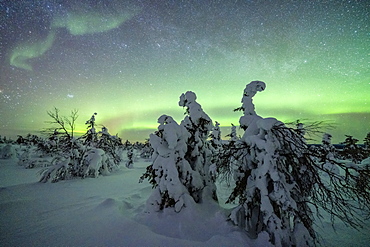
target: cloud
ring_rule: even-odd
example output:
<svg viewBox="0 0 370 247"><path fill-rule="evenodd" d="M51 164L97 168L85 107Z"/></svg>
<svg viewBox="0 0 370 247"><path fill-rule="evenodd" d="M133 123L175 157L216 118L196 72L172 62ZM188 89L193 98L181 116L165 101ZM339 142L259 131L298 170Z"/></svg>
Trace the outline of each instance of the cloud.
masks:
<svg viewBox="0 0 370 247"><path fill-rule="evenodd" d="M51 31L48 35L45 40L41 40L34 42L30 42L22 43L15 47L12 51L10 57L10 65L27 70L32 71L32 67L28 62L29 59L36 58L41 56L52 47L52 45L55 39L55 32Z"/></svg>

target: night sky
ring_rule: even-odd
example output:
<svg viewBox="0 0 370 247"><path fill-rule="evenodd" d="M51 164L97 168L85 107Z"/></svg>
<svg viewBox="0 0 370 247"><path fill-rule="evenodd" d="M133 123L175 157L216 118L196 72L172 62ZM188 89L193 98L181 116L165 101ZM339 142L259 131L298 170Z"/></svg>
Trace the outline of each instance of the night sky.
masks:
<svg viewBox="0 0 370 247"><path fill-rule="evenodd" d="M202 0L187 1L175 0L140 0L134 1L112 0L91 1L53 0L0 0L0 134L14 138L19 134L35 133L47 126L44 122L50 120L46 112L56 106L66 117L74 109L79 109L78 131L85 132L85 123L95 111L97 123L106 126L111 134L117 134L124 140L144 140L157 126L157 118L163 114L171 115L179 122L183 119L184 109L178 106L179 95L189 90L195 92L205 112L224 127L222 135L228 135L231 123L237 125L242 112L232 112L238 107L246 84L253 80L263 80L266 84L266 91L256 94L254 101L257 113L264 117L275 117L287 123L299 119L303 122L323 120L336 124L336 129L328 131L333 135L334 142L344 141L344 135L349 134L362 141L370 129L370 2L365 0L288 1Z"/></svg>

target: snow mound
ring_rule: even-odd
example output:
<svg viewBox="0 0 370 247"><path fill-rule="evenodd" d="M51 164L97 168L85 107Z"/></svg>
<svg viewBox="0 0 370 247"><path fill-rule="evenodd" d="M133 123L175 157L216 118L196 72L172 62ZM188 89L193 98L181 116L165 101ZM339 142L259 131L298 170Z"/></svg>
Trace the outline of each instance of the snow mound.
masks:
<svg viewBox="0 0 370 247"><path fill-rule="evenodd" d="M184 239L195 242L199 242L199 246L246 246L246 242L252 245L253 241L249 240L243 232L237 227L227 220L228 210L222 209L215 203L210 202L202 204L190 203L192 200L186 202L187 207L185 208L179 213L174 212L174 210L170 208L166 208L161 212L148 213L144 212L136 216L137 221L142 224L148 226L150 230L157 234L167 237L178 239Z"/></svg>

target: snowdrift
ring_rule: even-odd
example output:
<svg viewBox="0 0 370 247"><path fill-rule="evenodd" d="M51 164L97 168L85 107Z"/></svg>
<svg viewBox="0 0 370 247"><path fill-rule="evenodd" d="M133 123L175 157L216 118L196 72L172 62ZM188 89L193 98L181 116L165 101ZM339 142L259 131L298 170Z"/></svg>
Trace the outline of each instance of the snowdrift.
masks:
<svg viewBox="0 0 370 247"><path fill-rule="evenodd" d="M148 182L138 183L139 178L144 172L149 162L142 160L134 163L134 168L128 169L122 166L117 172L95 178L76 179L64 181L57 183L37 183L40 177L38 173L42 168L27 169L18 165L16 159L0 159L0 240L1 246L251 246L269 246L268 237L262 235L256 240L249 239L246 234L226 220L229 210L214 203L189 205L178 214L169 209L161 213L145 213L145 203L152 191L151 186ZM368 227L361 232L349 229L340 223L336 224L337 234L333 231L328 220L318 224L317 228L323 238L322 242L324 246L367 246L370 240ZM229 190L225 184L218 184L218 191L221 204Z"/></svg>

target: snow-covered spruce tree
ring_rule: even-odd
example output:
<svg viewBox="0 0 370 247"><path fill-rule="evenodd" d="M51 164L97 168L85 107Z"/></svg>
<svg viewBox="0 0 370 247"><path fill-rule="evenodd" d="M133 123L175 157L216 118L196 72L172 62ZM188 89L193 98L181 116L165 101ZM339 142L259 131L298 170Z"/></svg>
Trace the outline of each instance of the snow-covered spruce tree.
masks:
<svg viewBox="0 0 370 247"><path fill-rule="evenodd" d="M89 120L86 121L85 125L87 125L87 131L83 137L84 141L84 144L90 146L96 146L96 144L98 141L98 134L96 130L95 115L96 117L97 113L94 113Z"/></svg>
<svg viewBox="0 0 370 247"><path fill-rule="evenodd" d="M211 138L209 142L210 142L211 146L210 147L212 155L211 160L211 164L209 168L209 172L212 177L212 181L216 181L217 173L217 161L219 158L220 153L222 153L222 147L223 143L222 142L221 135L220 124L216 121L214 126L209 137Z"/></svg>
<svg viewBox="0 0 370 247"><path fill-rule="evenodd" d="M150 144L149 139L146 139L144 145L143 143L143 147L140 152L140 157L144 159L150 159L151 155L152 157L153 151L153 150Z"/></svg>
<svg viewBox="0 0 370 247"><path fill-rule="evenodd" d="M364 139L364 143L365 149L370 150L370 132L368 133L367 133L366 137Z"/></svg>
<svg viewBox="0 0 370 247"><path fill-rule="evenodd" d="M117 165L121 162L121 158L120 156L123 149L123 147L121 139L116 135L111 135L109 132L107 127L103 126L101 131L98 132L98 141L96 147L101 149L104 150L110 160L116 165Z"/></svg>
<svg viewBox="0 0 370 247"><path fill-rule="evenodd" d="M53 133L49 133L47 138L46 138L41 142L38 143L38 150L44 154L46 155L55 156L59 153L60 149L59 148L59 136L58 131L54 130L54 132Z"/></svg>
<svg viewBox="0 0 370 247"><path fill-rule="evenodd" d="M343 149L340 153L340 154L344 159L348 159L357 164L359 164L362 160L366 158L366 151L357 144L357 143L359 140L349 135L345 135L346 137L345 141L340 144L343 144L344 145Z"/></svg>
<svg viewBox="0 0 370 247"><path fill-rule="evenodd" d="M366 156L369 160L370 158L370 132L368 133L367 134L363 141L364 141L364 152L365 158Z"/></svg>
<svg viewBox="0 0 370 247"><path fill-rule="evenodd" d="M244 151L244 147L243 143L239 141L239 139L237 135L236 126L231 123L231 129L230 133L224 136L230 138L222 144L222 150L218 156L218 160L216 161L218 174L218 178L223 181L225 181L230 185L230 179L240 173L240 167L241 167L240 163L245 155Z"/></svg>
<svg viewBox="0 0 370 247"><path fill-rule="evenodd" d="M200 104L196 102L197 97L195 93L191 91L188 91L180 96L179 106L186 108L185 117L181 122L181 126L185 127L189 133L189 137L186 141L187 145L187 150L185 158L191 166L194 172L197 172L201 176L203 185L201 188L192 187L190 183L186 185L191 195L198 204L205 198L213 198L213 200L217 201L216 189L214 176L210 172L210 166L212 165L213 149L210 142L207 139L213 127L212 121L208 115L203 110Z"/></svg>
<svg viewBox="0 0 370 247"><path fill-rule="evenodd" d="M153 162L147 169L146 173L142 176L140 180L147 178L153 186L154 190L147 202L146 208L149 212L163 210L164 208L173 207L175 212L179 212L191 199L189 188L201 189L203 185L200 175L192 169L185 157L187 150L187 146L186 142L189 137L189 134L184 127L177 124L172 117L163 114L158 120L159 125L158 129L155 133L150 135L150 143L154 151L152 158Z"/></svg>
<svg viewBox="0 0 370 247"><path fill-rule="evenodd" d="M256 238L260 234L269 234L270 242L276 246L311 246L316 244L317 236L313 228L314 215L312 210L316 208L316 215L320 216L319 208L329 213L332 221L336 218L353 227L361 227L363 215L370 216L370 169L336 163L344 174L333 172L323 168L322 163L315 161L320 155L310 150L303 136L306 129L302 125L298 125L294 128L288 127L274 118L262 118L255 113L252 98L256 92L264 90L265 84L259 81L252 81L245 89L242 101L243 105L238 109L244 111L244 115L240 119L240 124L245 131L239 146L236 150L228 152L222 160L227 161L230 157L238 159L240 166L236 175L236 185L228 201L239 199L239 206L232 211L230 218L233 222L246 230L250 236ZM327 173L327 176L320 176L320 173Z"/></svg>
<svg viewBox="0 0 370 247"><path fill-rule="evenodd" d="M208 136L211 138L210 142L213 147L215 150L219 150L222 146L221 133L220 129L220 125L216 120L215 125L212 130L210 135Z"/></svg>
<svg viewBox="0 0 370 247"><path fill-rule="evenodd" d="M318 161L323 165L323 169L327 170L331 172L339 173L339 169L336 164L337 158L335 157L336 155L336 151L335 147L331 144L331 141L332 135L328 134L329 133L324 133L322 140L322 144L318 151L320 152L321 159ZM323 173L326 174L328 173Z"/></svg>
<svg viewBox="0 0 370 247"><path fill-rule="evenodd" d="M304 170L298 159L300 155L298 149L297 159L286 160L285 156L295 155L291 151L291 143L283 141L281 134L289 136L290 133L280 133L273 130L275 128L284 129L284 124L274 118L262 118L256 114L252 100L253 96L259 91L263 91L266 87L264 82L258 81L252 81L245 88L242 100L242 108L244 114L240 119L240 127L246 131L241 140L245 147L244 154L239 156L243 158L236 176L236 185L230 197L229 202L239 198L239 206L232 211L230 218L234 223L245 229L251 238L257 238L259 234L266 232L270 238L270 242L276 246L302 246L313 245L313 232L311 216L311 211L305 203L308 199L308 193L304 193L304 189L308 189L313 186L307 183L305 188L300 188L293 175L302 177ZM293 144L296 138L301 139L301 132L292 137Z"/></svg>
<svg viewBox="0 0 370 247"><path fill-rule="evenodd" d="M229 141L231 142L235 142L238 141L238 135L237 137L236 127L235 125L231 123L231 130L230 134L226 135L226 137L229 137Z"/></svg>
<svg viewBox="0 0 370 247"><path fill-rule="evenodd" d="M80 138L83 140L84 146L84 151L81 162L80 175L81 177L85 177L91 175L96 177L100 174L106 174L116 169L118 165L122 158L118 155L118 150L121 145L121 140L116 136L111 136L107 128L103 126L101 131L97 132L96 127L97 129L96 119L95 117L98 113L94 113L89 120L85 123L87 126L87 131L85 135Z"/></svg>
<svg viewBox="0 0 370 247"><path fill-rule="evenodd" d="M123 145L123 146L125 150L134 145L128 140L126 140L124 144Z"/></svg>
<svg viewBox="0 0 370 247"><path fill-rule="evenodd" d="M128 161L126 163L126 167L129 168L133 168L133 155L134 149L133 151L133 146L132 146L128 148L127 149L127 155Z"/></svg>

